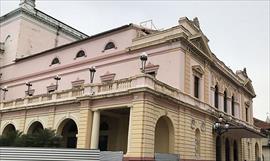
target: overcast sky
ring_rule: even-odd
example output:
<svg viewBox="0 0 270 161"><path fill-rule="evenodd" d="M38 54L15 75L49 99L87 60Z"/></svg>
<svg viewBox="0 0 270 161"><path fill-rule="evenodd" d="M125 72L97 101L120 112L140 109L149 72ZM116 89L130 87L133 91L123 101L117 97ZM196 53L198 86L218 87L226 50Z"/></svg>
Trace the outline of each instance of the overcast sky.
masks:
<svg viewBox="0 0 270 161"><path fill-rule="evenodd" d="M172 1L95 1L86 0L82 1L76 0L58 1L54 0L36 0L36 8L69 25L89 35L96 34L125 24L132 23L138 24L143 21L152 19L156 27L160 29L165 29L177 25L179 18L185 16L191 19L198 17L200 22L201 28L210 41L209 44L212 51L221 60L234 71L246 67L248 75L252 80L257 96L254 100L254 116L265 121L266 115L270 112L269 97L270 88L269 83L269 74L270 70L269 61L269 27L269 11L270 5L269 1L223 1L219 2L209 1L193 1L195 2L185 1L180 2ZM0 0L0 12L1 16L17 8L19 4L19 0Z"/></svg>

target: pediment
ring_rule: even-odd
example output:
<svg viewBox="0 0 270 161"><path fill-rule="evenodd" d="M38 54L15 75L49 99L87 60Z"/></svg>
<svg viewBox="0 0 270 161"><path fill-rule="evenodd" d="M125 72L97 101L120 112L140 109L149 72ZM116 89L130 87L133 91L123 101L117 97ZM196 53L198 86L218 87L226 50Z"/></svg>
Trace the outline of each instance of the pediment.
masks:
<svg viewBox="0 0 270 161"><path fill-rule="evenodd" d="M248 79L246 83L244 85L249 91L255 95L255 92L252 84L250 79Z"/></svg>
<svg viewBox="0 0 270 161"><path fill-rule="evenodd" d="M193 67L192 65L192 69L194 73L194 74L198 75L199 77L203 77L201 76L205 73L204 72L203 68L199 65L194 65Z"/></svg>
<svg viewBox="0 0 270 161"><path fill-rule="evenodd" d="M208 39L201 33L199 34L194 35L189 38L192 43L198 48L206 54L207 56L212 57L212 53L208 45Z"/></svg>

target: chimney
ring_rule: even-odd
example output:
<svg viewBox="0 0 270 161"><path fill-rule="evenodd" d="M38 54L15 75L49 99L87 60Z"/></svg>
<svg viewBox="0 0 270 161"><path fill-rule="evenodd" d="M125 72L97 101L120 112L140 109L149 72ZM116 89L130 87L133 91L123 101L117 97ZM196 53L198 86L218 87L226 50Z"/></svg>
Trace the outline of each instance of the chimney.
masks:
<svg viewBox="0 0 270 161"><path fill-rule="evenodd" d="M20 2L19 6L22 8L26 9L30 11L34 11L35 5L35 0L20 0Z"/></svg>
<svg viewBox="0 0 270 161"><path fill-rule="evenodd" d="M194 19L193 17L193 22L196 27L200 28L200 25L199 20L196 16Z"/></svg>

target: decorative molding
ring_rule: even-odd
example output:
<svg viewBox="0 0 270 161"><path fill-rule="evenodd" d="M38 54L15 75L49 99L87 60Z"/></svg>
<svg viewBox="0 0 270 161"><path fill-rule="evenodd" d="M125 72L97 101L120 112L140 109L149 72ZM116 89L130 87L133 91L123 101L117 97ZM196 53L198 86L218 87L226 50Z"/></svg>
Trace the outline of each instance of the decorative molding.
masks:
<svg viewBox="0 0 270 161"><path fill-rule="evenodd" d="M115 75L117 74L113 73L110 73L108 70L104 75L100 76L101 82L105 83L103 82L109 82L114 81Z"/></svg>
<svg viewBox="0 0 270 161"><path fill-rule="evenodd" d="M204 72L203 68L199 65L196 65L192 66L192 68L193 74L201 78L204 73Z"/></svg>
<svg viewBox="0 0 270 161"><path fill-rule="evenodd" d="M86 81L78 78L77 79L77 80L71 82L72 86L72 88L79 88L83 86L85 82Z"/></svg>
<svg viewBox="0 0 270 161"><path fill-rule="evenodd" d="M202 132L205 132L206 130L206 126L205 121L202 121L200 128Z"/></svg>
<svg viewBox="0 0 270 161"><path fill-rule="evenodd" d="M55 85L52 83L51 85L47 86L47 91L48 93L53 92L57 89L57 85Z"/></svg>
<svg viewBox="0 0 270 161"><path fill-rule="evenodd" d="M154 71L155 75L154 76L158 75L157 74L158 68L159 70L159 65L155 65L150 62L146 65L145 69L145 73L148 74L153 73Z"/></svg>
<svg viewBox="0 0 270 161"><path fill-rule="evenodd" d="M192 119L191 122L191 129L195 129L196 125L196 123L195 119Z"/></svg>

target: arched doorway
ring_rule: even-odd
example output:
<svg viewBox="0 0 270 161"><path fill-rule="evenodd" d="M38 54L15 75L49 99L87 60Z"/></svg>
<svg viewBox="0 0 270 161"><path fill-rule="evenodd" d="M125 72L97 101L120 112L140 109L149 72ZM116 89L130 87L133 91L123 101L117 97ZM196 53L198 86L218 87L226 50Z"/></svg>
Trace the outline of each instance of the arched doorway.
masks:
<svg viewBox="0 0 270 161"><path fill-rule="evenodd" d="M65 148L76 148L77 146L77 136L76 136L78 133L78 129L76 124L74 120L70 119L65 119L59 126L57 132L59 134L63 137L63 143L62 143Z"/></svg>
<svg viewBox="0 0 270 161"><path fill-rule="evenodd" d="M8 134L16 131L16 129L14 125L12 124L8 124L3 130L2 135L5 136L3 135L8 135Z"/></svg>
<svg viewBox="0 0 270 161"><path fill-rule="evenodd" d="M230 143L228 137L225 142L225 161L230 161Z"/></svg>
<svg viewBox="0 0 270 161"><path fill-rule="evenodd" d="M259 151L259 147L257 142L255 145L255 159L256 161L260 161Z"/></svg>
<svg viewBox="0 0 270 161"><path fill-rule="evenodd" d="M33 134L39 132L41 130L43 130L43 125L38 121L34 121L36 122L32 123L27 132L29 134Z"/></svg>
<svg viewBox="0 0 270 161"><path fill-rule="evenodd" d="M157 153L174 153L174 128L172 123L170 119L166 116L163 116L159 118L156 124L155 131L155 138L154 151Z"/></svg>
<svg viewBox="0 0 270 161"><path fill-rule="evenodd" d="M222 137L218 136L216 138L216 161L221 161L221 138Z"/></svg>
<svg viewBox="0 0 270 161"><path fill-rule="evenodd" d="M233 159L235 159L232 161L238 161L238 146L237 141L234 141L233 148L233 157L234 155Z"/></svg>

